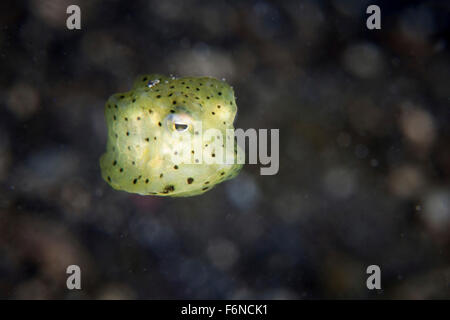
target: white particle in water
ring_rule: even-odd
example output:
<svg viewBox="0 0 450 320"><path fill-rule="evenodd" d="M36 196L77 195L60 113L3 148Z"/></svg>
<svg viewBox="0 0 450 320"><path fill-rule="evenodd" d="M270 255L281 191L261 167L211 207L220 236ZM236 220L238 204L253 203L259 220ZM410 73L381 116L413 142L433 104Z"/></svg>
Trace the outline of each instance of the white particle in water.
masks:
<svg viewBox="0 0 450 320"><path fill-rule="evenodd" d="M160 80L158 79L154 79L156 80L150 80L147 85L149 88L150 88L158 84L159 82L160 84Z"/></svg>

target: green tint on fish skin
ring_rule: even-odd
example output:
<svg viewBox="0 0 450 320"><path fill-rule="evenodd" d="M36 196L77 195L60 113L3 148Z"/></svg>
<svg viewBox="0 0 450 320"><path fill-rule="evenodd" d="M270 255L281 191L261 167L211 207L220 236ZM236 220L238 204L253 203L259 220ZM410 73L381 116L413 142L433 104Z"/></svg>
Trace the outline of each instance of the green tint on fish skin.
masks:
<svg viewBox="0 0 450 320"><path fill-rule="evenodd" d="M214 154L215 150L211 150L214 140L202 140L202 134L195 132L189 121L201 121L203 132L213 128L219 130L225 140L227 129L234 129L233 124L237 109L233 89L223 81L207 77L189 77L179 78L169 77L159 74L140 75L135 81L130 91L112 95L108 100L105 107L105 114L108 130L107 150L99 160L103 179L114 189L145 195L171 196L175 197L199 195L210 190L219 183L235 177L242 168L242 164L205 163L202 159L197 159L191 144L185 144L180 140L174 139L172 130L183 131L193 140L200 143L203 154ZM193 155L193 164L182 163L175 165L171 159L171 152ZM230 158L236 159L237 144ZM224 145L223 154L227 152Z"/></svg>

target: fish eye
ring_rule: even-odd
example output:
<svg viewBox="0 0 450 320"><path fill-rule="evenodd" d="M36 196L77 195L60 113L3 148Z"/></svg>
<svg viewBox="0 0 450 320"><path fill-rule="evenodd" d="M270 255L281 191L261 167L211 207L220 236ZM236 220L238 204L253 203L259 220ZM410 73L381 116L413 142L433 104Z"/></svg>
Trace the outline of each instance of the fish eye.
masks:
<svg viewBox="0 0 450 320"><path fill-rule="evenodd" d="M192 118L188 115L184 113L179 114L175 114L171 113L173 114L168 115L166 119L167 127L172 130L175 130L180 133L187 131L190 127L191 121L192 123Z"/></svg>
<svg viewBox="0 0 450 320"><path fill-rule="evenodd" d="M175 130L180 131L178 132L183 132L187 130L189 126L187 125L189 124L181 123L174 123L174 126Z"/></svg>

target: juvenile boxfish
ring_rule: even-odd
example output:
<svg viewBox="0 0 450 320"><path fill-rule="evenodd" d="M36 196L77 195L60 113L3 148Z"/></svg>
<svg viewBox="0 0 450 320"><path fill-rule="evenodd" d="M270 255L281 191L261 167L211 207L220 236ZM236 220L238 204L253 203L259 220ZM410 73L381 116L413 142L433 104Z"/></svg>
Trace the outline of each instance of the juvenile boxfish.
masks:
<svg viewBox="0 0 450 320"><path fill-rule="evenodd" d="M105 115L108 131L108 137L106 151L100 158L100 166L103 179L114 189L145 195L170 196L174 197L199 195L211 189L216 185L237 175L242 167L236 160L239 148L235 142L233 124L237 109L233 89L223 81L207 77L188 77L180 78L168 77L158 74L152 74L139 76L130 91L111 95L105 106ZM209 129L219 130L214 136L203 134ZM175 162L174 157L184 157L188 162ZM232 159L233 161L217 161L220 159Z"/></svg>

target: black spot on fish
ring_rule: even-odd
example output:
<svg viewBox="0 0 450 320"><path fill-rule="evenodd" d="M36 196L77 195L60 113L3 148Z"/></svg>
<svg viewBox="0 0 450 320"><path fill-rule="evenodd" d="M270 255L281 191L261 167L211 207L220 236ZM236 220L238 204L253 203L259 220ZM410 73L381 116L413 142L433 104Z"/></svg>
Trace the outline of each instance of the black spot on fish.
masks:
<svg viewBox="0 0 450 320"><path fill-rule="evenodd" d="M173 192L175 190L175 186L173 185L167 185L162 192L163 193L168 194L166 193Z"/></svg>

